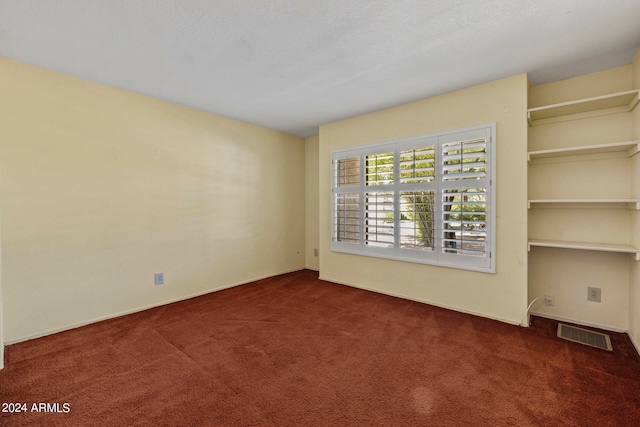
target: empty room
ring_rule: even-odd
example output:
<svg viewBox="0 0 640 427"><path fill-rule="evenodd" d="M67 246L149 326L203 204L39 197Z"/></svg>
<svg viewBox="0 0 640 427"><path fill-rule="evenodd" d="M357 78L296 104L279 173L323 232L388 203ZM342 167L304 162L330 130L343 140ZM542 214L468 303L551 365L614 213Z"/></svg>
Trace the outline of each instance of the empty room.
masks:
<svg viewBox="0 0 640 427"><path fill-rule="evenodd" d="M266 426L531 426L640 425L640 2L636 0L443 1L181 0L95 1L0 0L0 426L96 426L145 425Z"/></svg>

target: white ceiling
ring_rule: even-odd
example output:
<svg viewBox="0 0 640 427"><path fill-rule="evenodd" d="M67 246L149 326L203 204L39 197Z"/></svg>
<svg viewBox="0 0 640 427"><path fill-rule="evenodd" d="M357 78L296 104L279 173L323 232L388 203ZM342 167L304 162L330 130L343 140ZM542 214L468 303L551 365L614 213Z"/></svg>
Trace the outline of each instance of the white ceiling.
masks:
<svg viewBox="0 0 640 427"><path fill-rule="evenodd" d="M301 136L317 135L319 125L528 71L532 85L567 78L629 63L640 46L640 0L55 0L0 0L0 56Z"/></svg>

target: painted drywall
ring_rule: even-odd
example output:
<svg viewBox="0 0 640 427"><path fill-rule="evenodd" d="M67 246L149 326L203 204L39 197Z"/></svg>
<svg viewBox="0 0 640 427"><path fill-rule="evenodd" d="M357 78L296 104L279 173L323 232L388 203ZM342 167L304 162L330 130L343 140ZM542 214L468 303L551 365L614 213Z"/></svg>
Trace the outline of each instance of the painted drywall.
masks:
<svg viewBox="0 0 640 427"><path fill-rule="evenodd" d="M305 148L304 139L0 58L0 199L2 203L2 234L4 321L5 341L14 342L87 322L305 267L304 226L304 178ZM165 285L154 286L154 276L158 272L164 273Z"/></svg>
<svg viewBox="0 0 640 427"><path fill-rule="evenodd" d="M318 163L319 157L319 136L307 138L305 141L305 222L306 268L319 271L319 225L318 221L319 215L319 167Z"/></svg>
<svg viewBox="0 0 640 427"><path fill-rule="evenodd" d="M629 335L640 353L640 261L631 261L630 265L629 298ZM632 159L631 166L631 197L640 199L640 154L636 154ZM636 247L640 248L640 211L631 211L631 244ZM632 88L636 89L640 89L640 49L632 62ZM640 107L637 106L632 113L632 132L634 140L640 140Z"/></svg>
<svg viewBox="0 0 640 427"><path fill-rule="evenodd" d="M526 116L528 77L524 74L477 86L320 127L320 278L476 314L518 324L525 314L527 293L527 245L526 162L527 128ZM496 273L492 274L333 252L330 251L331 150L460 128L490 122L497 122L497 139L495 147L497 155L497 214Z"/></svg>
<svg viewBox="0 0 640 427"><path fill-rule="evenodd" d="M529 300L551 293L556 301L554 307L538 303L534 307L534 312L546 316L616 330L629 330L629 292L631 256L625 254L532 247L529 258ZM634 165L625 152L604 155L573 156L535 160L529 164L529 199L582 198L630 198ZM633 212L622 205L605 206L599 205L541 205L529 211L529 234L531 238L560 240L591 241L606 243L631 243ZM632 140L631 113L620 113L534 126L529 128L529 151L627 141ZM629 90L632 84L632 66L627 65L613 69L529 88L530 108ZM587 301L587 290L589 286L602 288L602 301L598 303Z"/></svg>
<svg viewBox="0 0 640 427"><path fill-rule="evenodd" d="M534 304L534 311L542 316L619 331L628 331L628 321L629 305L628 301L629 287L629 255L606 252L533 247L530 252L529 265L530 299L549 294L554 295L555 306L546 306L541 302ZM587 290L589 286L601 288L601 303L587 301Z"/></svg>

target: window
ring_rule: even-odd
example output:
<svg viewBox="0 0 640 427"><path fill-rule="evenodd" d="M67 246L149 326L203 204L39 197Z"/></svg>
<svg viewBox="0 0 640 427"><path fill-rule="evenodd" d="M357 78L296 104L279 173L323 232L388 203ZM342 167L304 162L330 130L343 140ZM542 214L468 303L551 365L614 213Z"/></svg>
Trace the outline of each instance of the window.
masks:
<svg viewBox="0 0 640 427"><path fill-rule="evenodd" d="M332 152L332 250L337 251L489 272L495 272L493 250L495 238L494 158L495 124L486 125L336 151Z"/></svg>

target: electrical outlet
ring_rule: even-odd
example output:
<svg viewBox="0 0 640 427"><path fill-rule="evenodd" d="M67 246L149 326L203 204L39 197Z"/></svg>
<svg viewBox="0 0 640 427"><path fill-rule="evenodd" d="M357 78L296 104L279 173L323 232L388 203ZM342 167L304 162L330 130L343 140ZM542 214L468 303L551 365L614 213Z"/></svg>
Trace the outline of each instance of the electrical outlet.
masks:
<svg viewBox="0 0 640 427"><path fill-rule="evenodd" d="M156 273L154 277L155 279L155 285L160 285L164 284L164 273Z"/></svg>
<svg viewBox="0 0 640 427"><path fill-rule="evenodd" d="M545 305L549 306L553 306L555 305L555 301L554 296L550 294L546 294L545 297Z"/></svg>
<svg viewBox="0 0 640 427"><path fill-rule="evenodd" d="M601 288L592 287L588 287L588 301L597 302L601 302Z"/></svg>
<svg viewBox="0 0 640 427"><path fill-rule="evenodd" d="M313 252L314 252L314 256L316 256L317 258L318 254L318 249L314 249Z"/></svg>

